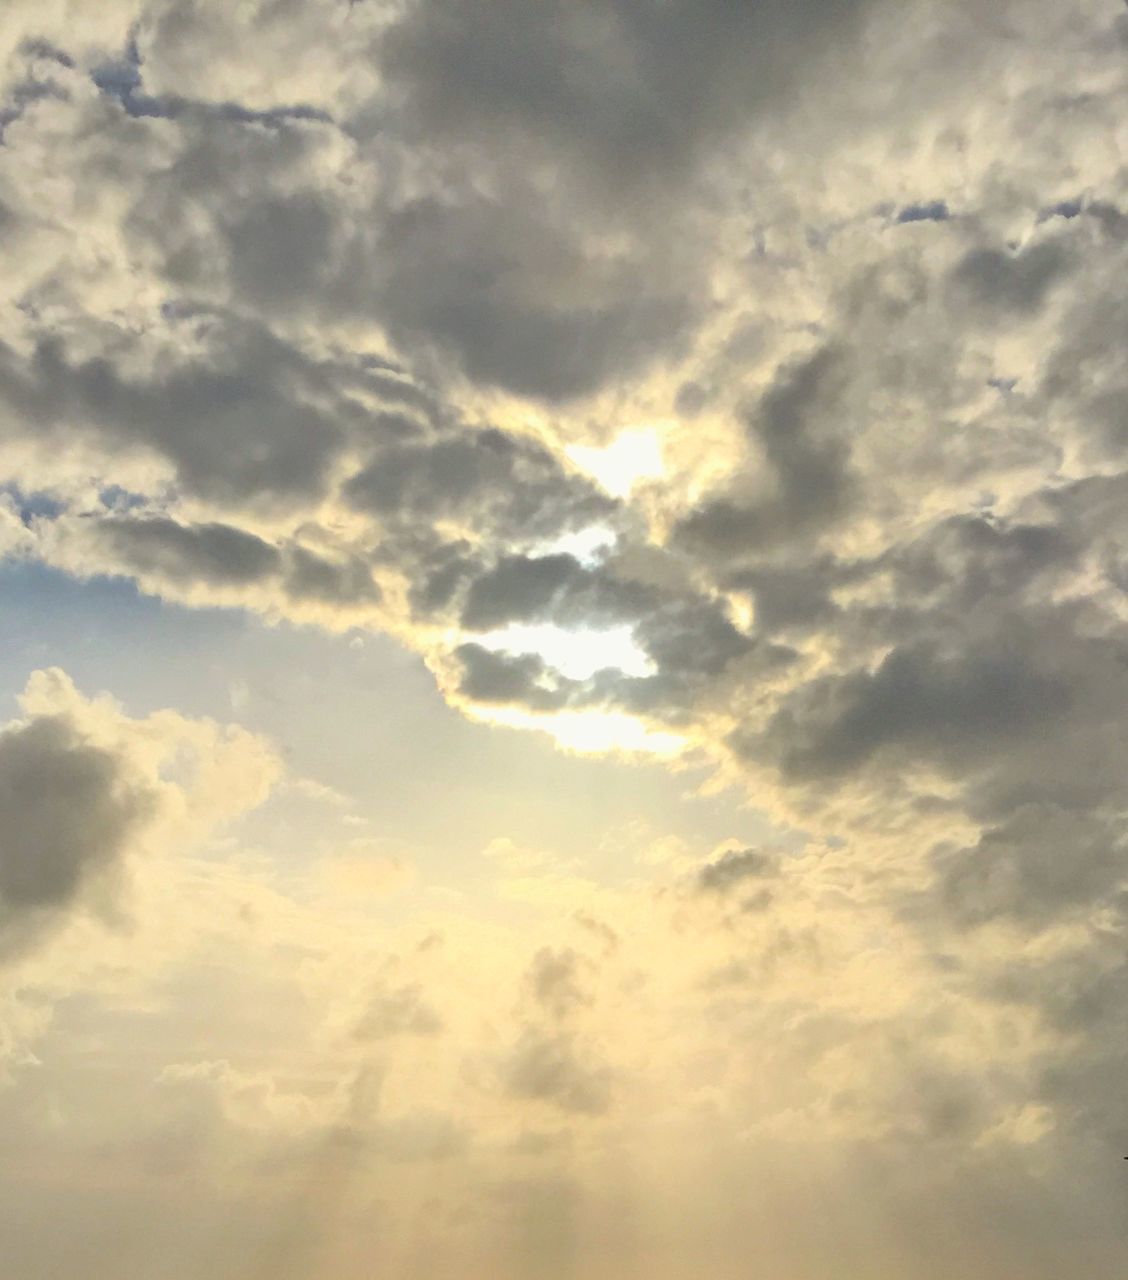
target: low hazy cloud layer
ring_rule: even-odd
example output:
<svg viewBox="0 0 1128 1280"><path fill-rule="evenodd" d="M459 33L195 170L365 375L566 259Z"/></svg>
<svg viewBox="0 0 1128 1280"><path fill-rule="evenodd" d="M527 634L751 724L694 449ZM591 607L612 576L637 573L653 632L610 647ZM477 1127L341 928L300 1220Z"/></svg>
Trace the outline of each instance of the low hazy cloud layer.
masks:
<svg viewBox="0 0 1128 1280"><path fill-rule="evenodd" d="M308 1046L276 1057L168 1047L127 1070L153 1092L133 1137L83 1121L73 1250L98 1212L143 1235L144 1205L182 1184L218 1252L173 1241L169 1276L357 1277L377 1223L395 1275L732 1277L756 1266L785 1277L960 1277L1120 1276L1128 1022L1128 461L1128 13L1114 0L894 3L884 0L407 0L158 0L87 5L15 0L0 28L0 555L88 580L115 576L178 606L226 606L338 633L388 632L427 663L448 702L472 717L558 732L563 743L639 749L708 768L778 825L780 848L727 846L639 856L626 886L502 846L489 905L447 903L377 945L307 885L233 881L168 859L264 801L282 768L265 742L171 712L149 725L41 673L21 718L0 731L0 965L20 976L0 1052L24 1062L100 945L115 949L94 976L125 1026L148 998L190 1012L194 995L159 985L190 953L201 991L210 953L253 953L259 976L217 996L221 1022L297 983L263 1031ZM591 460L623 434L646 429L664 464L615 483ZM164 937L149 913L189 892L215 938ZM58 1137L38 1137L15 1083L8 1103L43 1179ZM257 1273L232 1262L277 1230L277 1214L294 1222ZM104 1148L120 1183L108 1208L93 1172ZM158 996L121 975L148 963ZM24 1184L11 1212L44 1212ZM25 1242L15 1280L40 1273ZM132 1266L109 1254L91 1280Z"/></svg>

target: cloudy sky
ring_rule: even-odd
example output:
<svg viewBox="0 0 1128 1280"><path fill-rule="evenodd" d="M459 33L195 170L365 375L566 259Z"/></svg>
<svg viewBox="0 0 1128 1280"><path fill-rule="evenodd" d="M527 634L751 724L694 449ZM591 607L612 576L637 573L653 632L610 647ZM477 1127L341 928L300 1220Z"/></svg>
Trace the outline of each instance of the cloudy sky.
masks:
<svg viewBox="0 0 1128 1280"><path fill-rule="evenodd" d="M0 1217L7 1280L897 1280L1119 1280L1128 1264L1128 191L1128 10L1117 0L10 0L0 6Z"/></svg>

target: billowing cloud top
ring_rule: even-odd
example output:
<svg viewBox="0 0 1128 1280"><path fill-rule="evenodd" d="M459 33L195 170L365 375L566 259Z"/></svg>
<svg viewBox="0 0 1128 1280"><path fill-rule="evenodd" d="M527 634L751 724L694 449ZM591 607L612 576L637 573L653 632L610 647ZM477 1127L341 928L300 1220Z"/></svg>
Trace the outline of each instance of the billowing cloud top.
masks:
<svg viewBox="0 0 1128 1280"><path fill-rule="evenodd" d="M585 1218L605 1260L579 1262L576 1196L613 1195L616 1151L641 1151L654 1098L682 1090L685 1124L655 1120L658 1149L680 1162L712 1124L728 1136L707 1185L760 1141L791 1205L801 1183L790 1142L827 1142L828 1162L865 1162L898 1213L973 1222L973 1197L1000 1228L975 1230L979 1260L929 1259L896 1230L851 1220L858 1275L1060 1275L1069 1244L1094 1233L1082 1275L1119 1275L1100 1194L1066 1166L1109 1158L1104 1142L1124 1139L1128 806L1128 361L1127 13L1114 0L910 0L404 0L119 0L97 5L15 0L0 28L0 556L91 586L122 578L169 609L229 610L355 642L383 632L424 662L447 704L472 721L551 734L564 748L696 769L763 815L765 847L738 839L644 857L631 883L594 874L589 913L570 870L496 843L502 899L567 903L569 929L508 939L474 978L415 942L330 1012L350 1054L345 1084L212 1061L171 1067L165 1083L306 1150L311 1169L380 1156L460 1161L448 1210L486 1275L502 1265L483 1243L520 1222L513 1275L624 1274L630 1232ZM0 965L56 965L84 928L126 929L134 873L142 904L160 903L154 849L180 848L263 801L282 768L271 747L200 718L134 719L51 675L0 735ZM638 1249L648 1275L737 1274L725 1196L686 1195L696 1240ZM449 1110L365 1128L369 1095L389 1096L393 1054L438 1053L459 1044L419 1087L450 1089ZM190 819L206 757L220 742L241 782L206 822ZM272 899L277 955L316 951L309 896L296 892L293 919ZM658 1175L638 1193L656 1240L677 1180ZM1032 1252L1021 1205L1056 1201L1061 1211ZM450 924L468 957L506 909ZM905 1172L913 1144L943 1154L935 1185ZM788 1255L792 1275L819 1275L818 1245ZM471 1214L480 1158L493 1191ZM271 1276L319 1274L275 1257ZM703 1258L710 1220L723 1243Z"/></svg>

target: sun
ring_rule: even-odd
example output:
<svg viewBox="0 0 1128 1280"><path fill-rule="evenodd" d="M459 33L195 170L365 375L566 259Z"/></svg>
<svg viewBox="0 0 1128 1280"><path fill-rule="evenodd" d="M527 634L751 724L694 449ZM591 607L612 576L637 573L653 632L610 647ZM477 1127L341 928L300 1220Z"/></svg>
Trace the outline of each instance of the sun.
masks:
<svg viewBox="0 0 1128 1280"><path fill-rule="evenodd" d="M602 670L613 669L629 677L645 677L654 673L655 665L636 641L631 626L623 625L603 629L589 628L565 628L550 624L511 624L505 628L478 636L478 643L492 651L516 656L534 654L566 679L584 681Z"/></svg>
<svg viewBox="0 0 1128 1280"><path fill-rule="evenodd" d="M567 456L578 466L589 474L613 497L626 498L640 481L661 477L665 471L660 431L653 427L638 427L625 430L606 446L571 445L566 450Z"/></svg>

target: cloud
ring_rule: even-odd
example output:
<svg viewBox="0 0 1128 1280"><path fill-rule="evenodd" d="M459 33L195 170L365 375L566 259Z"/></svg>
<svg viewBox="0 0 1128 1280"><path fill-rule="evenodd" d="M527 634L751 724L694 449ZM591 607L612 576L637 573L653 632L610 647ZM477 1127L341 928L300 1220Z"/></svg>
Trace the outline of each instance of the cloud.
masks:
<svg viewBox="0 0 1128 1280"><path fill-rule="evenodd" d="M738 559L754 551L819 528L841 516L848 502L852 483L847 442L831 428L819 426L819 408L833 402L835 353L826 347L792 367L783 368L757 405L746 412L748 439L761 450L771 479L765 495L745 498L738 493L713 497L684 518L676 532L679 539L696 550Z"/></svg>
<svg viewBox="0 0 1128 1280"><path fill-rule="evenodd" d="M420 337L452 352L465 372L476 381L551 401L565 400L591 392L609 380L644 365L676 340L691 315L690 299L662 280L657 262L641 275L639 260L619 261L586 249L583 240L538 215L532 193L528 204L512 198L504 204L481 201L415 201L389 211L376 254L390 266L381 284L381 300L393 335L407 346Z"/></svg>
<svg viewBox="0 0 1128 1280"><path fill-rule="evenodd" d="M0 901L8 944L24 925L96 900L96 889L118 870L135 837L152 815L157 796L131 776L127 764L113 753L84 740L74 723L64 716L44 716L0 732L0 819L5 831L0 859Z"/></svg>
<svg viewBox="0 0 1128 1280"><path fill-rule="evenodd" d="M725 893L748 879L756 879L773 876L776 871L776 860L772 855L757 849L730 849L714 861L709 863L698 872L697 883L701 890L706 892Z"/></svg>
<svg viewBox="0 0 1128 1280"><path fill-rule="evenodd" d="M582 1115L598 1115L606 1111L610 1102L611 1080L605 1068L590 1064L581 1057L573 1041L568 1036L528 1032L517 1044L507 1065L504 1077L505 1087L512 1097L548 1104L565 1112Z"/></svg>
<svg viewBox="0 0 1128 1280"><path fill-rule="evenodd" d="M92 916L115 928L130 919L135 875L145 855L190 843L218 824L262 802L279 773L278 760L266 744L248 734L161 712L145 720L132 720L107 698L84 699L64 672L54 669L33 673L21 700L23 716L0 729L0 809L6 834L0 845L0 954L16 960L78 916Z"/></svg>
<svg viewBox="0 0 1128 1280"><path fill-rule="evenodd" d="M703 10L688 4L602 3L580 13L552 0L530 7L503 0L482 7L459 3L441 10L428 3L412 4L383 34L379 47L385 73L405 95L412 120L425 133L483 143L499 130L509 145L527 146L532 155L587 169L606 185L684 180L686 171L720 138L777 104L835 43L857 35L865 3L790 5L772 2L750 9L720 1Z"/></svg>
<svg viewBox="0 0 1128 1280"><path fill-rule="evenodd" d="M538 952L531 967L529 976L532 993L535 1000L549 1016L558 1021L566 1019L571 1012L589 1002L589 997L581 980L585 967L584 959L571 949L555 951L545 948Z"/></svg>
<svg viewBox="0 0 1128 1280"><path fill-rule="evenodd" d="M557 458L533 440L495 428L480 430L449 430L428 438L393 443L347 482L345 496L352 506L386 518L425 523L463 519L502 539L545 537L578 528L610 515L614 505L579 476L565 472Z"/></svg>
<svg viewBox="0 0 1128 1280"><path fill-rule="evenodd" d="M1050 674L1039 672L1023 654L996 648L947 660L923 646L894 650L873 673L859 673L804 690L805 706L779 712L767 731L780 745L784 772L800 777L831 776L861 766L877 752L894 749L968 762L997 749L1010 738L1021 737L1039 723L1053 722L1069 703L1069 688Z"/></svg>
<svg viewBox="0 0 1128 1280"><path fill-rule="evenodd" d="M1074 909L1090 910L1128 877L1128 862L1122 836L1110 822L1044 804L1031 804L1017 810L1006 822L985 832L973 848L937 850L933 857L938 870L938 891L944 907L961 926L967 927L1007 918L1033 926L1060 922Z"/></svg>
<svg viewBox="0 0 1128 1280"><path fill-rule="evenodd" d="M212 348L213 360L188 360L183 366L140 379L126 379L110 361L99 357L71 360L63 345L45 337L28 360L20 360L13 351L0 353L0 393L17 416L47 435L95 430L110 447L130 446L154 450L172 465L178 479L188 490L218 501L254 500L257 494L272 503L317 493L342 437L341 428L314 405L302 401L299 383L310 368L293 350L277 344L264 330L220 323L204 341L223 343Z"/></svg>
<svg viewBox="0 0 1128 1280"><path fill-rule="evenodd" d="M973 250L959 263L954 273L954 280L982 305L1020 314L1029 314L1038 310L1054 284L1068 270L1068 258L1060 246L1050 241L1031 247L1017 254L984 248Z"/></svg>
<svg viewBox="0 0 1128 1280"><path fill-rule="evenodd" d="M356 1037L365 1040L380 1040L394 1036L416 1036L431 1037L440 1034L443 1023L422 997L417 985L402 988L378 992L372 998L355 1030Z"/></svg>
<svg viewBox="0 0 1128 1280"><path fill-rule="evenodd" d="M464 644L454 653L463 669L458 688L469 698L482 704L501 703L520 703L537 710L552 710L565 704L572 683L553 678L545 662L533 654L512 656L496 653L477 644Z"/></svg>
<svg viewBox="0 0 1128 1280"><path fill-rule="evenodd" d="M108 544L110 558L129 565L138 577L152 574L176 582L203 580L223 585L248 585L277 572L279 558L276 550L264 541L236 528L215 524L187 527L166 518L115 519L111 517L99 522L95 529L96 536Z"/></svg>
<svg viewBox="0 0 1128 1280"><path fill-rule="evenodd" d="M313 1146L448 1163L423 1212L373 1158L344 1209L317 1200L313 1253L282 1265L351 1274L331 1241L395 1242L386 1268L506 1274L500 1221L527 1231L526 1269L563 1272L583 1246L610 1274L655 1266L623 1241L688 1239L658 1264L685 1274L764 1267L823 1274L849 1256L865 1273L974 1269L1028 1276L1121 1274L1102 1162L1122 1128L1125 750L1125 199L1115 122L1124 118L1123 17L1098 0L888 8L884 4L617 0L378 5L309 0L71 5L11 4L0 18L0 218L11 263L0 286L0 546L83 580L113 574L181 605L234 607L331 630L383 629L430 665L450 702L472 714L549 727L591 716L589 746L672 740L709 840L624 875L615 840L597 840L583 873L530 865L480 896L447 858L419 858L416 884L387 913L369 881L402 877L402 861L326 890L225 846L223 858L173 859L269 794L281 766L254 736L167 711L139 718L43 677L0 740L0 892L10 953L49 993L130 988L101 1024L102 1044L146 1043L113 1079L153 1152L187 1113L209 1137L194 1155L231 1206L272 1195L261 1169L318 1168ZM92 1035L78 1008L8 1115L37 1130L41 1186L63 1140L108 1160L115 1120L50 1076L55 1049ZM638 431L660 433L664 468L612 498L575 461ZM825 1195L835 1240L788 1240L789 1191L727 1217L724 1188L737 1184ZM9 1062L49 1029L22 996L0 1035ZM82 930L126 913L137 883L137 953L110 929L99 951ZM557 646L499 647L508 628L551 629ZM153 1099L142 1071L176 1063L170 1098ZM633 1219L621 1156L644 1152ZM783 831L760 844L734 794ZM168 1045L210 1011L191 1061ZM957 1240L960 1256L920 1257L918 1240ZM74 1179L101 1188L93 1154ZM581 905L610 935L574 925Z"/></svg>
<svg viewBox="0 0 1128 1280"><path fill-rule="evenodd" d="M462 623L473 630L484 631L516 621L528 621L552 616L551 606L556 598L571 584L587 580L588 576L574 557L564 554L538 557L520 556L508 557L471 583L462 615Z"/></svg>
<svg viewBox="0 0 1128 1280"><path fill-rule="evenodd" d="M303 617L342 629L377 615L383 592L374 577L373 560L349 548L333 549L328 557L287 538L277 544L237 526L216 523L184 524L160 514L118 514L112 510L34 523L24 547L34 546L43 559L78 576L114 575L132 578L143 589L162 598L193 604L229 604L275 616Z"/></svg>

